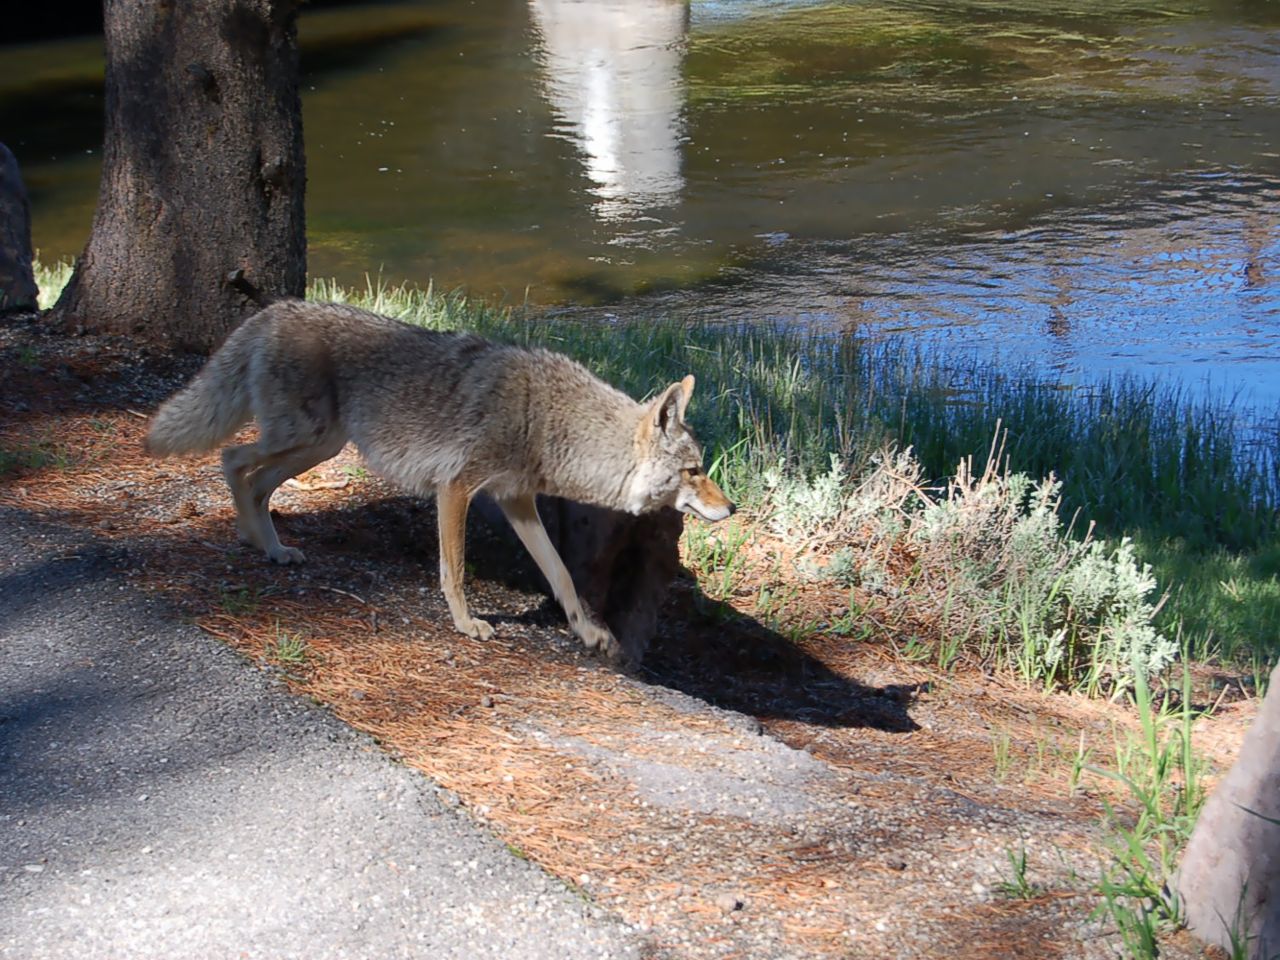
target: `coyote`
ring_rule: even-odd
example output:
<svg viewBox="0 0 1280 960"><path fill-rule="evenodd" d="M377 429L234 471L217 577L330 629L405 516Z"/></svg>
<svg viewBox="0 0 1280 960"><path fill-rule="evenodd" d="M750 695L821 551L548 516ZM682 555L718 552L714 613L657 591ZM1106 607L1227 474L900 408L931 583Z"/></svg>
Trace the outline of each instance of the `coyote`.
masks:
<svg viewBox="0 0 1280 960"><path fill-rule="evenodd" d="M702 470L702 451L684 420L695 379L688 375L645 404L635 402L565 356L545 350L500 345L470 334L432 332L347 305L280 301L242 322L186 388L160 406L144 443L155 457L210 451L255 418L259 439L222 450L222 467L234 501L239 537L281 564L302 562L302 551L280 544L268 510L269 499L281 483L336 455L350 439L373 470L416 495L434 491L437 498L441 585L456 629L481 641L493 635L492 625L470 615L462 588L465 521L471 497L483 490L494 498L548 581L572 628L585 645L617 657L621 651L608 629L589 618L537 512L534 495L543 493L635 514L670 506L712 522L727 518L736 507Z"/></svg>

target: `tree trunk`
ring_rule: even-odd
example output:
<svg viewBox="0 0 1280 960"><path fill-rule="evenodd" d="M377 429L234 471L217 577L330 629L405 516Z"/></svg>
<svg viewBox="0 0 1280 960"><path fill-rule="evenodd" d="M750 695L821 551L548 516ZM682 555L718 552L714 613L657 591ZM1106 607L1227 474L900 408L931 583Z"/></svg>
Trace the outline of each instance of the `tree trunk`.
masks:
<svg viewBox="0 0 1280 960"><path fill-rule="evenodd" d="M1254 960L1271 960L1280 955L1280 723L1280 664L1271 674L1269 689L1243 742L1238 759L1204 805L1181 863L1175 885L1189 929L1203 939L1231 951L1233 940L1248 947L1243 955Z"/></svg>
<svg viewBox="0 0 1280 960"><path fill-rule="evenodd" d="M302 138L295 0L105 0L106 128L100 195L90 238L55 312L72 329L128 334L161 343L171 349L209 351L247 314L269 299L304 294L306 275L304 217L305 164Z"/></svg>
<svg viewBox="0 0 1280 960"><path fill-rule="evenodd" d="M672 508L637 516L549 496L538 496L538 510L549 537L568 570L580 598L593 616L605 622L620 644L631 666L640 665L657 630L659 612L680 567L678 544L683 527L683 516ZM475 499L473 509L516 542L515 535L494 500L483 494Z"/></svg>
<svg viewBox="0 0 1280 960"><path fill-rule="evenodd" d="M37 309L37 289L33 275L30 211L27 193L21 177L16 159L8 147L0 142L0 314L15 312L31 312Z"/></svg>

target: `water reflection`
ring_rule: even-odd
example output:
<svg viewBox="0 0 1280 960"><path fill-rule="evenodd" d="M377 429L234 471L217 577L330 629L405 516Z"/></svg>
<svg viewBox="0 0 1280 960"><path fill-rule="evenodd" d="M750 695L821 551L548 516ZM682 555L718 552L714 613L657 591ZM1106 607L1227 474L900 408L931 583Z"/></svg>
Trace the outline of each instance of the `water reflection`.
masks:
<svg viewBox="0 0 1280 960"><path fill-rule="evenodd" d="M1029 360L1076 378L1116 372L1156 372L1194 388L1208 369L1226 386L1280 402L1280 12L1221 0L1107 0L491 0L374 0L303 15L310 272L360 285L371 272L518 303L591 305L582 312L640 318L659 313L745 323L775 322L866 334L896 330L948 350ZM78 42L4 47L0 62L0 131L19 158L32 198L34 240L48 260L83 250L98 180L97 102L75 107L101 80L101 44Z"/></svg>
<svg viewBox="0 0 1280 960"><path fill-rule="evenodd" d="M909 233L829 243L794 242L780 251L778 263L754 262L741 283L726 285L700 298L699 309L731 322L799 324L873 338L898 334L953 354L997 358L1012 369L1027 364L1054 371L1067 382L1084 383L1111 376L1156 374L1195 393L1207 389L1271 408L1280 402L1280 293L1275 284L1275 265L1280 262L1280 178L1206 173L1187 175L1160 189L1144 187L1107 204L1040 217L1020 229L941 233L929 239ZM656 312L679 310L680 295L648 304Z"/></svg>
<svg viewBox="0 0 1280 960"><path fill-rule="evenodd" d="M594 214L603 221L633 220L656 208L673 206L679 201L684 183L681 172L683 85L682 78L683 42L689 23L689 8L686 0L529 0L532 17L539 36L543 91L558 119L557 133L576 144L592 186Z"/></svg>

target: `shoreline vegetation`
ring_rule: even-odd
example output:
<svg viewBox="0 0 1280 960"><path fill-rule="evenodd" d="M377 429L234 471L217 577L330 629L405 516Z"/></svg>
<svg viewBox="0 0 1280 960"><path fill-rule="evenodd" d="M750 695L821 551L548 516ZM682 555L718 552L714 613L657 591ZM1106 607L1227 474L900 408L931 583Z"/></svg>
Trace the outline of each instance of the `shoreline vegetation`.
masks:
<svg viewBox="0 0 1280 960"><path fill-rule="evenodd" d="M1137 725L1113 725L1114 757L1081 743L1075 755L1064 754L1073 796L1085 776L1101 790L1107 863L1089 885L1098 908L1131 956L1156 957L1161 939L1179 922L1169 883L1207 792L1209 765L1192 743L1195 720L1214 710L1215 683L1239 684L1241 695L1258 694L1280 648L1280 472L1276 460L1280 412L1260 416L1223 397L1192 397L1157 382L1126 381L1071 388L1039 380L1032 371L928 354L903 341L872 342L777 328L727 328L664 318L642 324L590 323L490 307L458 295L370 281L356 289L314 280L309 298L346 302L434 329L466 329L507 342L544 346L569 354L636 398L691 372L699 381L689 415L705 445L709 470L742 508L733 519L713 526L689 521L681 542L682 560L699 584L690 614L714 624L746 616L796 642L873 642L944 674L960 668L1006 672L1046 691L1117 699ZM62 264L36 269L42 307L50 306L71 270ZM1025 855L1010 850L1006 897L1030 897ZM997 774L1010 749L1007 734L992 740ZM1224 668L1206 691L1204 664Z"/></svg>
<svg viewBox="0 0 1280 960"><path fill-rule="evenodd" d="M1156 675L1180 658L1222 664L1261 684L1280 650L1280 439L1280 410L1262 416L1221 395L1194 397L1154 380L1120 380L1073 388L1042 380L1031 369L932 355L900 339L875 342L776 328L728 328L664 317L642 324L590 324L487 307L454 295L370 281L363 290L315 280L308 296L348 302L430 327L470 329L498 339L561 350L636 397L690 371L699 382L691 412L716 477L746 509L743 522L715 528L688 526L684 558L712 597L771 580L820 583L847 589L850 601L842 624L830 619L810 627L875 633L945 666L961 658L1011 670L1045 686L1113 694L1130 687L1135 668ZM754 605L766 614L778 598L768 590Z"/></svg>

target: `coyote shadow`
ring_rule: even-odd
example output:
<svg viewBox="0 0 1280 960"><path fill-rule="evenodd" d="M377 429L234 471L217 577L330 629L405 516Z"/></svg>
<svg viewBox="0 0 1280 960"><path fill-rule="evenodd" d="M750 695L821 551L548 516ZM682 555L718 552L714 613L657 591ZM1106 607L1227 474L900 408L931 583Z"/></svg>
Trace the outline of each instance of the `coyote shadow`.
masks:
<svg viewBox="0 0 1280 960"><path fill-rule="evenodd" d="M698 607L703 596L691 585L696 597L691 605L667 603L658 637L653 640L640 672L648 682L670 687L714 706L765 719L795 720L806 724L829 727L865 727L902 734L920 729L907 712L914 686L873 687L841 674L791 640L750 617L732 612L723 622L710 626L679 622L686 614L676 606Z"/></svg>
<svg viewBox="0 0 1280 960"><path fill-rule="evenodd" d="M791 640L750 617L737 613L720 623L690 622L690 617L705 621L705 614L690 611L710 600L692 585L687 588L695 594L692 604L670 599L659 614L659 628L640 664L622 668L644 682L674 690L719 708L766 720L792 720L823 727L865 727L893 733L906 733L921 729L907 712L916 685L869 686L836 671ZM523 563L513 565L509 554L502 570L481 559L476 562L476 577L502 579L512 587L541 590L547 596L540 607L521 617L491 616L493 622L525 622L547 627L564 626L564 615L536 572Z"/></svg>
<svg viewBox="0 0 1280 960"><path fill-rule="evenodd" d="M919 728L908 713L911 687L871 687L836 671L793 641L749 616L727 610L705 595L687 578L676 583L659 614L659 628L640 664L629 670L639 680L673 689L717 707L765 719L786 719L828 727L867 727L890 732L909 732ZM337 549L382 556L397 555L415 565L424 582L438 588L436 560L437 540L434 505L409 496L391 496L356 506L292 517L292 526L307 528L296 541L304 550L312 536ZM493 608L481 611L489 621L560 630L565 626L564 615L531 559L510 533L477 517L468 525L467 565L480 588L496 586L545 596L541 605L521 614Z"/></svg>

